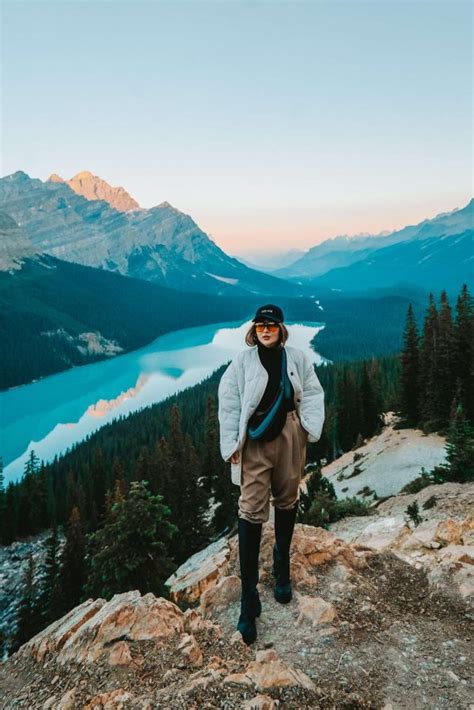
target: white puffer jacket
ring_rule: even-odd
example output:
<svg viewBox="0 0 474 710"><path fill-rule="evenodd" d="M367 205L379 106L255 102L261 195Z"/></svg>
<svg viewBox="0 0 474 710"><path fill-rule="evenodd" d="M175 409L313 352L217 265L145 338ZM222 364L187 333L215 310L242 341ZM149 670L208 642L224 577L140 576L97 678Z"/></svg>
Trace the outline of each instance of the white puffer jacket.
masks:
<svg viewBox="0 0 474 710"><path fill-rule="evenodd" d="M242 451L246 438L248 421L256 409L265 391L268 380L268 374L259 357L257 345L237 354L223 374L218 387L218 414L220 430L220 448L223 459L227 462L235 451ZM320 438L324 421L324 392L309 357L302 350L289 346L285 346L287 357L287 372L294 389L294 403L302 425L308 433L308 442L316 442ZM232 481L238 486L241 481L241 457L238 464L231 464Z"/></svg>

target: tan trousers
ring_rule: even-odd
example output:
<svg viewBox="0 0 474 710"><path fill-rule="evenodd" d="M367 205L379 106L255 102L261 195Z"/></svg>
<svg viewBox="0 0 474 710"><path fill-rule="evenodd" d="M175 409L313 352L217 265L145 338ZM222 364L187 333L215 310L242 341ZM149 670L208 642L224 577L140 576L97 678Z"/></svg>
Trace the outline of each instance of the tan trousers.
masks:
<svg viewBox="0 0 474 710"><path fill-rule="evenodd" d="M270 490L272 495L272 503L275 507L288 510L294 507L299 498L299 486L304 470L306 458L307 433L301 425L297 411L288 412L285 424L280 434L272 441L263 441L246 439L242 451L242 472L238 516L254 523L266 522L269 518Z"/></svg>

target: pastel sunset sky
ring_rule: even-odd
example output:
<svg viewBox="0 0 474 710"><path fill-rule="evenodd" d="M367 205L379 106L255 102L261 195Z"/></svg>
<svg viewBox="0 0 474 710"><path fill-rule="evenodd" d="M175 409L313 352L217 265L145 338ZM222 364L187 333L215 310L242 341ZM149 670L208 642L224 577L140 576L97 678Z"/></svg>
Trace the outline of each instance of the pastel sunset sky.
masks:
<svg viewBox="0 0 474 710"><path fill-rule="evenodd" d="M192 217L228 254L307 248L330 236L395 229L464 205L471 198L472 166L472 23L470 3L459 0L401 1L245 1L241 0L150 2L61 0L33 2L4 0L2 15L2 176L20 170L44 180L54 171L66 178L87 169L115 185L122 185L146 208L166 200Z"/></svg>

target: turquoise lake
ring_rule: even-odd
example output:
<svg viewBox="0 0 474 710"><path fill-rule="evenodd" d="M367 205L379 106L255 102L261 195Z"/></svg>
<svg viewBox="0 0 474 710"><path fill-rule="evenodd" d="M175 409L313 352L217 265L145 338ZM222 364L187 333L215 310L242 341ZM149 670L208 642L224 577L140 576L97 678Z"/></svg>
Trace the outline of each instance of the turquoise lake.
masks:
<svg viewBox="0 0 474 710"><path fill-rule="evenodd" d="M71 369L0 393L0 455L3 459L5 483L17 480L23 474L25 463L32 448L41 461L48 462L102 426L119 417L151 405L200 382L246 347L243 337L251 324L250 320L243 322L229 322L189 328L162 335L141 349L100 362ZM323 358L311 348L310 342L316 333L323 327L323 323L291 323L286 323L290 335L288 344L299 348L308 353L315 364L321 364Z"/></svg>

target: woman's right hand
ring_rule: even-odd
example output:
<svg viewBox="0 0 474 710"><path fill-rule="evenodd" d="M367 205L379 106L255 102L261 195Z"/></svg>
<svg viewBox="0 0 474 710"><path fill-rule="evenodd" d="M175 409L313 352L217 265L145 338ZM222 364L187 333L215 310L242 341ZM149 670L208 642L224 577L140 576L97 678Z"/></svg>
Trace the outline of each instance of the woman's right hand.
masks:
<svg viewBox="0 0 474 710"><path fill-rule="evenodd" d="M237 451L233 453L230 459L231 464L235 464L239 463L240 457L240 453L241 452Z"/></svg>

